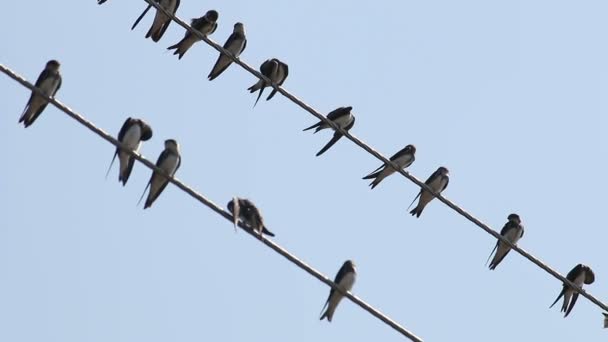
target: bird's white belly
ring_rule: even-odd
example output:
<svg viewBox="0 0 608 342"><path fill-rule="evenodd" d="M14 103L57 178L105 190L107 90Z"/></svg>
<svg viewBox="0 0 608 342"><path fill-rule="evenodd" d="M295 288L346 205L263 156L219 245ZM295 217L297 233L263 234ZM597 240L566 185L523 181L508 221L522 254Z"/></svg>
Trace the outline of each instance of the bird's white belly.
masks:
<svg viewBox="0 0 608 342"><path fill-rule="evenodd" d="M128 129L124 137L122 142L124 146L132 150L136 151L139 149L141 136L141 129L138 124Z"/></svg>
<svg viewBox="0 0 608 342"><path fill-rule="evenodd" d="M402 168L410 162L412 157L412 156L408 154L406 155L401 156L394 160L394 163L398 165L401 169Z"/></svg>
<svg viewBox="0 0 608 342"><path fill-rule="evenodd" d="M356 279L356 275L352 272L345 275L338 285L344 290L349 292L352 288L354 284Z"/></svg>
<svg viewBox="0 0 608 342"><path fill-rule="evenodd" d="M340 128L343 128L347 126L352 122L353 118L352 114L348 114L340 117L334 121Z"/></svg>
<svg viewBox="0 0 608 342"><path fill-rule="evenodd" d="M55 93L59 84L58 79L54 77L50 77L45 80L44 80L40 86L40 90L46 95L50 97Z"/></svg>
<svg viewBox="0 0 608 342"><path fill-rule="evenodd" d="M166 172L167 174L172 175L175 173L178 163L178 157L175 155L171 154L166 158L160 166L160 168Z"/></svg>

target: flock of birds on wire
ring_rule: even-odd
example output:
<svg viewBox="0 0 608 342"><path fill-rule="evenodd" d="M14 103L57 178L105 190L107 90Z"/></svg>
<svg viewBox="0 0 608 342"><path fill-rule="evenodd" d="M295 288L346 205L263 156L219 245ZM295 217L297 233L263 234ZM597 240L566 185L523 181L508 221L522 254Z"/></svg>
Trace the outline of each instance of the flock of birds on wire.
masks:
<svg viewBox="0 0 608 342"><path fill-rule="evenodd" d="M109 167L109 172L117 156L119 160L119 180L124 186L128 181L135 159L127 150L138 151L142 143L152 138L152 129L147 123L140 119L128 117L117 135L122 147L117 147ZM154 171L141 197L140 202L148 189L148 195L144 204L144 209L151 207L168 183L167 175L173 178L181 163L178 141L169 138L164 144L164 149L158 158L156 164L166 175ZM260 210L248 199L235 197L228 203L227 208L233 215L235 230L239 219L262 238L263 234L274 236L265 226ZM50 60L36 81L35 86L48 97L54 97L61 86L62 78L59 72L60 64L57 60ZM274 58L264 61L260 67L260 72L275 85L282 85L288 75L288 65ZM33 91L19 121L27 127L34 123L49 102ZM243 23L235 23L233 32L223 46L227 50L236 58L245 50L247 42ZM356 269L353 261L347 260L338 271L334 282L344 292L350 291L356 279ZM515 245L525 232L519 215L511 213L500 234ZM191 27L206 36L212 34L217 28L218 11L210 10L204 16L191 20ZM343 130L348 131L354 126L355 118L351 112L352 106L338 108L327 114L327 118ZM566 278L581 288L585 284L592 284L595 279L594 273L589 266L578 264L568 273ZM162 37L172 20L158 9L146 37L158 42ZM437 194L445 190L449 182L449 170L441 165L424 183ZM565 317L569 315L577 300L579 293L564 283L561 291L551 307L563 297L562 311ZM414 145L408 145L389 159L402 170L414 163L416 149ZM326 302L320 320L326 319L331 322L335 311L344 294L332 288ZM181 59L191 46L201 39L187 30L182 41L169 47ZM372 180L370 185L373 190L382 180L394 173L395 169L388 165L382 165L362 179ZM511 250L509 245L498 240L490 255L494 255L489 265L490 270L494 270ZM208 76L209 81L215 79L232 64L233 60L227 55L221 53ZM436 196L422 188L412 203L419 199L417 206L410 211L411 215L419 217L428 203ZM181 0L155 0L159 5L169 12L175 14ZM273 87L266 81L262 79L247 89L252 93L259 91L254 107L266 87ZM321 156L343 136L339 131L335 131L333 137L315 156ZM314 133L331 127L323 120L303 130L315 129ZM132 26L133 30L153 5L149 5ZM274 88L266 100L270 100L278 92ZM604 328L608 327L608 314L604 313ZM108 0L98 0L99 5Z"/></svg>

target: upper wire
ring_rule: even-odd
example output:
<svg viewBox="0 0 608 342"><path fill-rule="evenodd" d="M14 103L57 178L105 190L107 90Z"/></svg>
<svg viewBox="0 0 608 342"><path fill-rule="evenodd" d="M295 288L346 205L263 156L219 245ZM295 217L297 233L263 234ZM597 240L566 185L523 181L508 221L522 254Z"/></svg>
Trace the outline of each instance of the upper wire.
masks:
<svg viewBox="0 0 608 342"><path fill-rule="evenodd" d="M235 57L232 53L216 43L198 31L176 16L166 10L152 0L143 0L157 9L161 11L175 22L205 42L219 52L228 56L237 64L250 73L260 79L264 80L285 97L300 107L342 134L358 146L376 158L392 168L397 172L423 189L433 194L437 199L462 216L497 239L506 244L518 253L551 275L569 286L603 310L608 311L608 306L572 282L528 252L514 244L491 228L491 227L439 193L436 192L419 179L402 169L364 142L349 132L340 127L310 106L286 90L282 86L278 85L244 62L239 58Z"/></svg>

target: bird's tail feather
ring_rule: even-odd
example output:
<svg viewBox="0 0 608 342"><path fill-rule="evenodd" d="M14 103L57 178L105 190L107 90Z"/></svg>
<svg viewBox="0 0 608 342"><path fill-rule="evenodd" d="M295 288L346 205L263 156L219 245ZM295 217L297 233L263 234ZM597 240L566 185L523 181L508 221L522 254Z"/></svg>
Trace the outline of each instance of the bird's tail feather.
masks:
<svg viewBox="0 0 608 342"><path fill-rule="evenodd" d="M550 308L552 308L560 299L564 294L564 291L566 290L562 290L562 291L558 296L555 301L551 304Z"/></svg>
<svg viewBox="0 0 608 342"><path fill-rule="evenodd" d="M141 202L146 192L150 186L151 184L151 180L147 185L142 194L137 204L138 207Z"/></svg>
<svg viewBox="0 0 608 342"><path fill-rule="evenodd" d="M485 264L485 266L487 266L489 261L493 254L497 249L498 245L498 243L497 243L491 252Z"/></svg>
<svg viewBox="0 0 608 342"><path fill-rule="evenodd" d="M107 181L107 178L112 167L113 163L114 162L117 155L118 155L118 151L116 151L113 157L106 173L105 178Z"/></svg>
<svg viewBox="0 0 608 342"><path fill-rule="evenodd" d="M150 9L153 6L149 4L148 5L148 6L136 20L131 29L132 30L136 27L141 20L146 14Z"/></svg>

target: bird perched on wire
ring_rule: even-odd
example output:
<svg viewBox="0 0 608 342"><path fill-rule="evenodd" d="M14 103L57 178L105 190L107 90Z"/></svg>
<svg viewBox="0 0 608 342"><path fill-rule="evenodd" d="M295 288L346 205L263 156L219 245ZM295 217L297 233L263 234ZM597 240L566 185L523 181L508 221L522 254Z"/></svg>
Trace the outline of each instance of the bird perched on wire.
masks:
<svg viewBox="0 0 608 342"><path fill-rule="evenodd" d="M584 284L590 285L594 282L595 278L594 272L592 271L590 267L582 264L578 264L568 273L566 277L569 281L582 288ZM567 317L573 308L579 295L580 294L564 282L562 290L556 299L550 307L551 308L558 302L561 297L565 297L562 305L561 312L565 312L564 317Z"/></svg>
<svg viewBox="0 0 608 342"><path fill-rule="evenodd" d="M57 92L60 88L62 83L62 78L59 71L60 67L60 63L55 60L51 60L46 63L45 69L40 74L35 83L35 87L39 89L44 94L49 97L54 97ZM19 123L23 122L25 128L29 127L38 117L44 110L48 104L48 101L39 95L34 91L32 91L31 95L19 120Z"/></svg>
<svg viewBox="0 0 608 342"><path fill-rule="evenodd" d="M206 36L214 33L217 27L217 20L219 15L217 11L213 10L209 10L205 15L199 18L192 19L190 26L194 29L198 31L203 35ZM181 59L183 56L194 43L200 41L200 38L196 35L187 30L182 40L179 42L167 48L167 50L175 49L174 55L178 55L178 59Z"/></svg>
<svg viewBox="0 0 608 342"><path fill-rule="evenodd" d="M336 276L334 282L343 292L347 292L351 290L356 280L356 270L354 262L348 259L342 266ZM321 316L320 320L326 319L331 322L336 309L338 305L344 296L341 292L332 287L327 300L323 308L326 309Z"/></svg>
<svg viewBox="0 0 608 342"><path fill-rule="evenodd" d="M246 225L261 236L264 234L274 237L276 235L267 229L260 211L250 199L245 199L234 197L227 205L227 209L233 216L233 222L236 230L239 219Z"/></svg>
<svg viewBox="0 0 608 342"><path fill-rule="evenodd" d="M279 86L283 84L286 79L288 75L288 65L275 58L267 60L261 64L260 69L261 74L268 78L272 83ZM255 106L259 100L265 88L273 85L262 79L259 79L255 84L248 88L251 94L259 90L258 96L254 105ZM272 88L272 91L266 100L269 100L276 94L277 90Z"/></svg>
<svg viewBox="0 0 608 342"><path fill-rule="evenodd" d="M243 51L246 47L247 43L244 26L242 23L238 22L234 25L233 32L224 45L223 48L231 53L234 57L238 58ZM232 58L225 54L220 52L220 56L219 57L208 76L208 78L210 81L215 79L229 67L233 62Z"/></svg>
<svg viewBox="0 0 608 342"><path fill-rule="evenodd" d="M424 183L434 191L439 194L448 187L449 179L449 173L448 169L442 166L437 169ZM426 206L435 196L430 192L422 188L416 197L415 197L410 206L415 202L418 197L420 197L418 204L410 213L413 216L419 217Z"/></svg>
<svg viewBox="0 0 608 342"><path fill-rule="evenodd" d="M146 39L151 37L154 42L158 42L162 37L170 24L172 19L160 10L157 9L155 17L151 26L145 37ZM168 12L174 15L179 7L180 3L180 0L154 0L160 7L164 9ZM150 9L153 5L149 4L146 8L142 13L136 20L131 29L133 30Z"/></svg>
<svg viewBox="0 0 608 342"><path fill-rule="evenodd" d="M155 171L153 171L152 175L138 203L140 202L148 188L150 188L144 207L144 209L151 207L154 202L165 188L169 181L167 176L173 177L181 164L181 158L179 148L179 144L173 139L169 139L164 142L165 148L159 157L156 163L157 167L164 171L165 175Z"/></svg>
<svg viewBox="0 0 608 342"><path fill-rule="evenodd" d="M521 222L520 217L516 214L510 214L508 217L508 221L501 230L500 234L504 237L514 245L516 245L519 240L524 234L524 228ZM496 251L492 260L489 266L490 270L494 270L501 262L511 249L509 245L499 240L498 239L495 246L490 255Z"/></svg>
<svg viewBox="0 0 608 342"><path fill-rule="evenodd" d="M147 141L152 137L153 133L151 127L142 120L129 117L123 124L119 132L117 140L127 149L138 152L143 141ZM116 147L116 150L105 177L107 177L115 159L118 155L119 159L119 180L125 187L133 167L135 158L129 153L123 150L119 147Z"/></svg>
<svg viewBox="0 0 608 342"><path fill-rule="evenodd" d="M415 146L410 144L404 148L399 151L390 158L390 161L396 164L399 169L404 169L410 166L414 162L416 149ZM389 176L395 172L392 166L386 165L382 165L375 170L371 173L362 178L365 179L374 179L370 184L372 190L385 178Z"/></svg>
<svg viewBox="0 0 608 342"><path fill-rule="evenodd" d="M355 122L355 116L351 113L352 107L348 106L349 107L340 107L334 110L327 114L326 118L331 121L343 130L348 131L353 127ZM339 140L343 135L340 131L335 131L333 136L331 140L315 155L320 156L325 152ZM323 121L319 121L319 122L303 130L306 131L315 128L314 134L324 129L331 128L331 126Z"/></svg>

